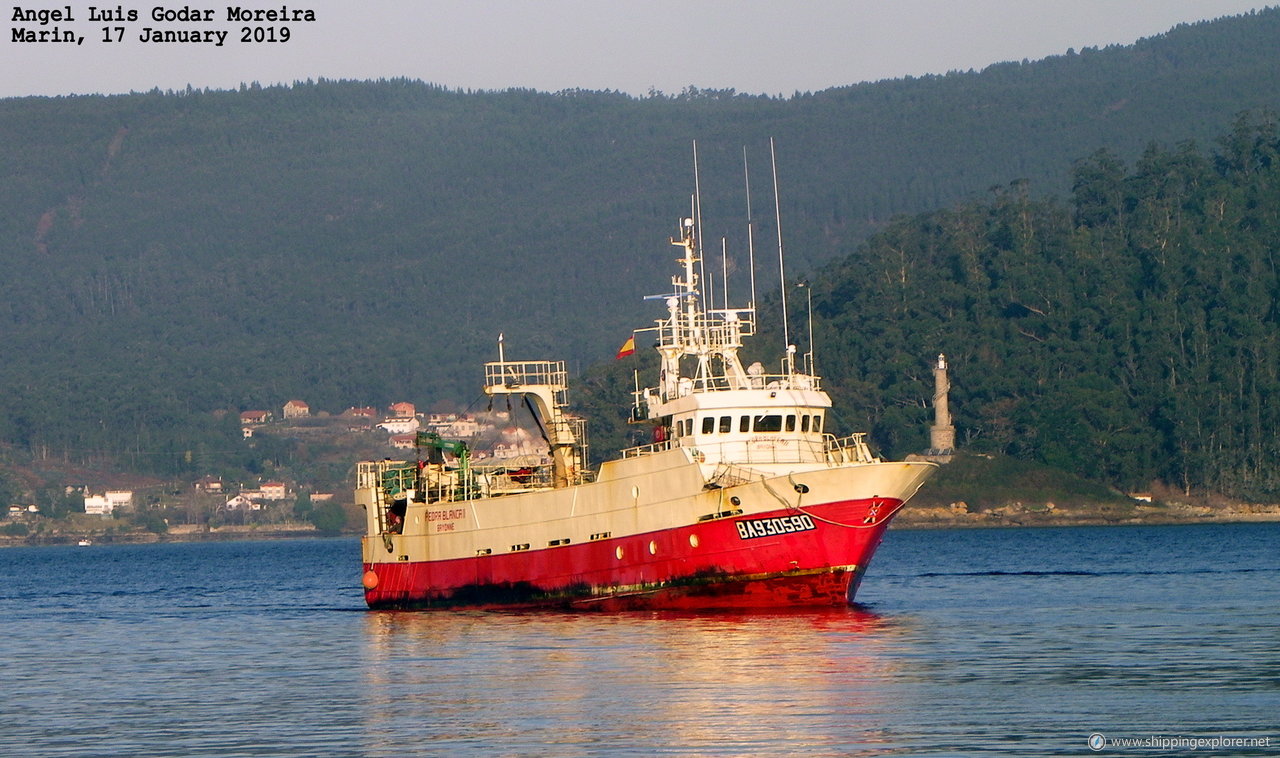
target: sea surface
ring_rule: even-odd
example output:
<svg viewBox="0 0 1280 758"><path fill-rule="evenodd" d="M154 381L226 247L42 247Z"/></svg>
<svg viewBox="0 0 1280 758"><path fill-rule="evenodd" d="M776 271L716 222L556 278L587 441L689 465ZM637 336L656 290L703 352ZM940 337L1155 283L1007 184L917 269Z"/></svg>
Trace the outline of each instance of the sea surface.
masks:
<svg viewBox="0 0 1280 758"><path fill-rule="evenodd" d="M368 612L362 605L358 543L355 539L0 549L0 756L128 756L711 755L1280 755L1280 524L1197 526L891 531L871 566L855 608L766 614ZM1119 747L1107 742L1096 754L1086 742L1093 733L1106 739L1269 739L1269 746Z"/></svg>

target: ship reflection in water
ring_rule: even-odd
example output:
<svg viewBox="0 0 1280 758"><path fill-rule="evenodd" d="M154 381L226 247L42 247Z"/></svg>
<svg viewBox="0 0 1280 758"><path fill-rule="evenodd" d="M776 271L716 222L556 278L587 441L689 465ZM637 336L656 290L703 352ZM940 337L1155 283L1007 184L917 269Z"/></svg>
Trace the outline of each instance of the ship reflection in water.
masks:
<svg viewBox="0 0 1280 758"><path fill-rule="evenodd" d="M894 678L895 655L887 654L903 631L903 624L856 608L765 614L458 614L370 613L366 621L366 746L371 754L394 753L409 735L443 754L462 749L487 748L499 754L590 750L736 754L776 753L874 755L885 753L883 714L894 706L885 700Z"/></svg>

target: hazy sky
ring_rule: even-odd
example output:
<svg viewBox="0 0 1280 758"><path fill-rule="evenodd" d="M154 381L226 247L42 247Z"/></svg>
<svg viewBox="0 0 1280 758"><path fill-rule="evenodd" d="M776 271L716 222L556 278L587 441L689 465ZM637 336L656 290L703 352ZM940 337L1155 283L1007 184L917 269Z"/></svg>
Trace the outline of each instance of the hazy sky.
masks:
<svg viewBox="0 0 1280 758"><path fill-rule="evenodd" d="M193 0L162 5L124 2L122 8L137 10L138 21L122 23L89 19L90 5L115 9L119 0L61 0L55 3L14 1L23 9L71 7L73 22L13 20L15 4L3 5L6 25L0 45L0 97L141 91L187 87L230 89L245 81L268 84L318 78L365 79L402 76L459 88L614 89L641 95L653 88L672 94L689 85L783 95L872 80L980 67L999 61L1043 58L1069 49L1129 42L1166 31L1176 24L1247 12L1266 4L1249 0L846 0L404 0L268 2L248 0L243 8L312 9L318 20L286 24L229 22L226 10L235 0ZM138 36L155 32L226 32L224 43L142 42ZM213 11L213 21L153 21L152 8L176 10L188 7ZM83 36L83 43L13 42L15 28ZM288 42L241 43L242 27L288 27ZM124 26L121 41L104 42L104 27Z"/></svg>

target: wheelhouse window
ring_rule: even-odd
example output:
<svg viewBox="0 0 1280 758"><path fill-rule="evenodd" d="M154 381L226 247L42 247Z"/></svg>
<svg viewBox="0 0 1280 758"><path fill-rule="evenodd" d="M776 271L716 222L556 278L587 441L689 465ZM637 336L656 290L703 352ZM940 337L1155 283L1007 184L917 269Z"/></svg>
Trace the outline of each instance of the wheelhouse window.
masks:
<svg viewBox="0 0 1280 758"><path fill-rule="evenodd" d="M754 419L754 432L781 432L783 424L783 417L780 415L767 415L765 416L759 416Z"/></svg>
<svg viewBox="0 0 1280 758"><path fill-rule="evenodd" d="M739 428L739 433L746 433L751 431L751 421L750 416L744 415L740 417Z"/></svg>
<svg viewBox="0 0 1280 758"><path fill-rule="evenodd" d="M795 431L796 427L796 415L787 415L785 422L785 429L787 432L791 432Z"/></svg>
<svg viewBox="0 0 1280 758"><path fill-rule="evenodd" d="M721 416L719 419L719 433L728 433L732 431L732 416Z"/></svg>
<svg viewBox="0 0 1280 758"><path fill-rule="evenodd" d="M808 432L810 425L810 416L804 414L801 418L801 432Z"/></svg>
<svg viewBox="0 0 1280 758"><path fill-rule="evenodd" d="M813 420L812 430L815 432L821 432L823 424L823 417L820 415L814 415Z"/></svg>
<svg viewBox="0 0 1280 758"><path fill-rule="evenodd" d="M703 417L702 430L702 434L709 434L713 433L715 425L715 418L711 416Z"/></svg>

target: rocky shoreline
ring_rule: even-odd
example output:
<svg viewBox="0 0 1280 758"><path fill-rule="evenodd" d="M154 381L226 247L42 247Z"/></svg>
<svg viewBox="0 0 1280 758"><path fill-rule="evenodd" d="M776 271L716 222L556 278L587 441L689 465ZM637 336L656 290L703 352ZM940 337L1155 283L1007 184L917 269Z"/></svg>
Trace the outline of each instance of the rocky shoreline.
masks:
<svg viewBox="0 0 1280 758"><path fill-rule="evenodd" d="M945 507L908 505L899 512L891 528L904 529L940 529L965 528L1099 526L1274 522L1280 520L1280 505L1246 504L1233 504L1218 506L1196 505L1175 502L1154 504L1140 503L1118 505L1114 504L1091 506L1057 507L1052 504L1028 504L1016 503L986 510L971 511L962 501Z"/></svg>
<svg viewBox="0 0 1280 758"><path fill-rule="evenodd" d="M1013 504L991 509L971 511L965 503L954 503L947 506L909 504L898 513L891 529L934 529L1105 526L1275 522L1280 521L1280 505L1240 504L1212 506L1177 503L1056 507L1052 504ZM0 547L74 545L87 538L95 545L299 539L325 536L309 524L285 524L268 526L228 526L212 528L180 524L161 534L141 530L104 532L55 531L24 536L0 536ZM357 536L357 532L343 532L349 536Z"/></svg>
<svg viewBox="0 0 1280 758"><path fill-rule="evenodd" d="M267 526L229 526L210 528L191 525L179 525L162 534L139 529L124 531L95 532L55 531L24 536L0 536L0 547L76 545L82 540L89 540L94 545L123 544L151 544L193 542L213 542L310 538L324 536L315 527L308 524L284 524Z"/></svg>

